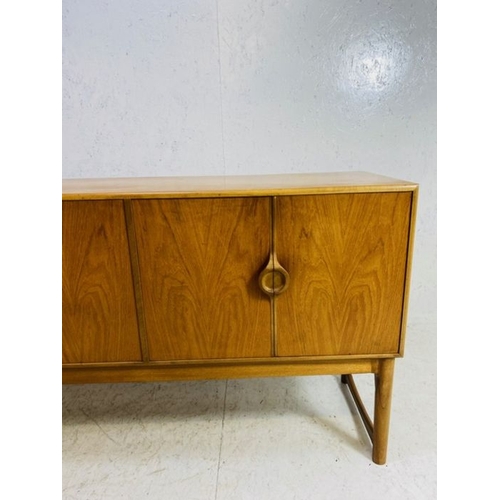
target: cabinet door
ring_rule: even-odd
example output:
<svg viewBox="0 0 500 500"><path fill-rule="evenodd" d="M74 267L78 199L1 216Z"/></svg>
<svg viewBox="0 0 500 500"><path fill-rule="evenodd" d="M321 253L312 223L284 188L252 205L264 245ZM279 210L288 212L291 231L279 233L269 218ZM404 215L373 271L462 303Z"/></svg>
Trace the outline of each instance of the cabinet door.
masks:
<svg viewBox="0 0 500 500"><path fill-rule="evenodd" d="M270 302L258 287L258 274L269 257L270 237L270 211L269 200L265 198L226 198L220 199L146 200L135 200L132 205L136 230L146 329L151 360L187 360L191 359L265 357L271 354L271 331Z"/></svg>
<svg viewBox="0 0 500 500"><path fill-rule="evenodd" d="M410 216L411 192L399 193L347 194L281 197L277 199L276 248L279 261L290 274L290 287L276 299L277 351L279 356L328 355L396 354L399 349Z"/></svg>
<svg viewBox="0 0 500 500"><path fill-rule="evenodd" d="M122 201L64 201L62 209L62 276L63 280L62 297L62 333L63 363L74 363L120 361L140 361L141 355L125 221Z"/></svg>

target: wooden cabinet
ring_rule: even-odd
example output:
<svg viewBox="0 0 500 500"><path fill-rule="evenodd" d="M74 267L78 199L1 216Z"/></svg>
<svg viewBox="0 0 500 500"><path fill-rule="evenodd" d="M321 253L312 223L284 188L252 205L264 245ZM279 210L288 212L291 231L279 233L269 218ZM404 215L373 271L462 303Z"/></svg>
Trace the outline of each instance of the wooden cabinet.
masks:
<svg viewBox="0 0 500 500"><path fill-rule="evenodd" d="M351 389L374 442L374 462L385 462L394 359L403 354L417 188L415 184L366 173L334 173L249 177L68 180L63 182L63 383L116 382L320 374L339 374ZM372 424L357 395L351 374L374 373L376 383L375 418Z"/></svg>

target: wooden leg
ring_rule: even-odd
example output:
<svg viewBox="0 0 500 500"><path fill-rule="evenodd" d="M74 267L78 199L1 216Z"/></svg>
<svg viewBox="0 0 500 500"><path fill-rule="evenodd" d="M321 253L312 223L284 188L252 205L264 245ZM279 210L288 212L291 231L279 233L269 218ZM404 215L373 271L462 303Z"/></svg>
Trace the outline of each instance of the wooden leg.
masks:
<svg viewBox="0 0 500 500"><path fill-rule="evenodd" d="M379 365L378 373L375 374L375 399L374 418L373 453L372 458L375 463L381 465L385 464L387 455L390 416L392 393L394 366L394 358L380 360Z"/></svg>

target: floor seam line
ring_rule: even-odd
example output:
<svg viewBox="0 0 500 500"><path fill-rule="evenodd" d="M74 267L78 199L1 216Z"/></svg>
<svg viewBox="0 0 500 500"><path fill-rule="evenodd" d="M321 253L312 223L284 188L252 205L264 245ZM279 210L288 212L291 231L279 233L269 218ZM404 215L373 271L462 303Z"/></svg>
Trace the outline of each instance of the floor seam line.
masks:
<svg viewBox="0 0 500 500"><path fill-rule="evenodd" d="M228 382L226 379L225 384L225 388L223 406L223 411L221 427L221 435L219 447L219 453L216 480L215 495L214 500L217 500L218 494L219 477L221 462L221 457L223 441L223 436L225 420L226 409L226 405L227 389Z"/></svg>

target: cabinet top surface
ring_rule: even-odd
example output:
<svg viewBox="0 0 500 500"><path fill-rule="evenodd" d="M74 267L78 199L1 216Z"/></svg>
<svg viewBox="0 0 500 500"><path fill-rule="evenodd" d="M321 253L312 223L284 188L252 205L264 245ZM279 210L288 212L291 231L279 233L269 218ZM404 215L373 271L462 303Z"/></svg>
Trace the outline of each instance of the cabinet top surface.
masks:
<svg viewBox="0 0 500 500"><path fill-rule="evenodd" d="M64 179L62 183L62 196L64 200L139 198L164 198L254 196L269 196L309 194L402 191L412 191L418 188L416 183L395 179L381 175L363 172L330 172L322 173L284 174L240 176L173 177Z"/></svg>

